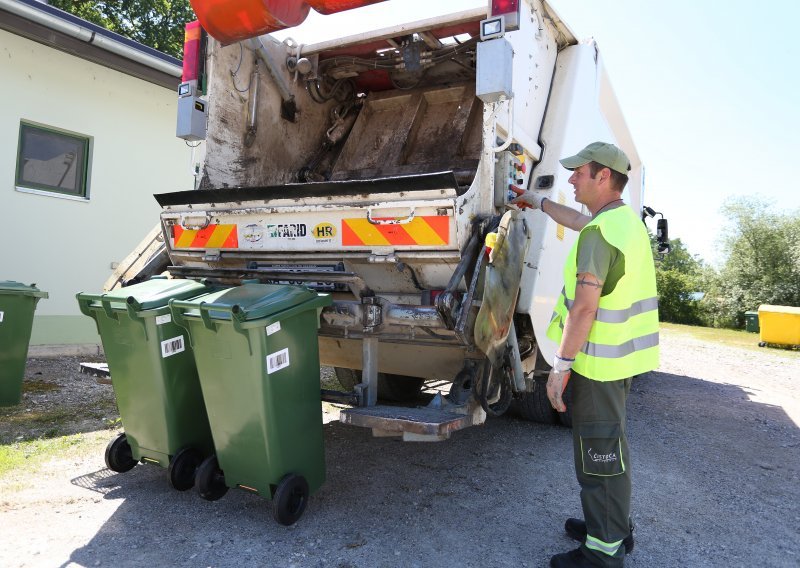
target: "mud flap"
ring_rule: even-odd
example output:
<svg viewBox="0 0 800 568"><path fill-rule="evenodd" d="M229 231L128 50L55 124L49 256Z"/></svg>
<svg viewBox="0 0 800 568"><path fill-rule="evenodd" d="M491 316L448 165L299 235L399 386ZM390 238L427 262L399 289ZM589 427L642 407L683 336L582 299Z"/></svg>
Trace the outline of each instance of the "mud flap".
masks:
<svg viewBox="0 0 800 568"><path fill-rule="evenodd" d="M491 363L495 364L504 352L518 296L524 261L530 242L530 232L522 214L516 210L509 210L502 216L497 232L497 239L486 267L482 303L475 322L474 331L475 344L484 352Z"/></svg>

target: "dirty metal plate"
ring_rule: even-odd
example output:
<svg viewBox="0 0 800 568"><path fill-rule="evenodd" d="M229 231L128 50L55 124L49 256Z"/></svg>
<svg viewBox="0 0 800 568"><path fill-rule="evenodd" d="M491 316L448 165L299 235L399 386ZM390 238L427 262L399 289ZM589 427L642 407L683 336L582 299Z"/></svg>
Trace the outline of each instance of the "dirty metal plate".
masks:
<svg viewBox="0 0 800 568"><path fill-rule="evenodd" d="M81 362L80 365L80 372L82 373L91 375L97 377L111 377L109 369L108 364L104 363L95 363Z"/></svg>
<svg viewBox="0 0 800 568"><path fill-rule="evenodd" d="M87 374L96 377L98 384L111 384L111 376L108 365L105 363L94 363L82 362L80 365L80 373Z"/></svg>
<svg viewBox="0 0 800 568"><path fill-rule="evenodd" d="M341 410L339 422L351 425L401 433L408 432L426 435L440 436L471 426L471 416L434 409L424 408L410 408L378 405L371 407L362 407Z"/></svg>
<svg viewBox="0 0 800 568"><path fill-rule="evenodd" d="M460 187L452 170L432 173L386 177L373 179L340 181L293 183L278 186L193 190L153 195L161 207L196 204L258 201L268 201L276 199L291 199L351 196L379 193L393 193L438 190L453 190L459 195L466 190Z"/></svg>

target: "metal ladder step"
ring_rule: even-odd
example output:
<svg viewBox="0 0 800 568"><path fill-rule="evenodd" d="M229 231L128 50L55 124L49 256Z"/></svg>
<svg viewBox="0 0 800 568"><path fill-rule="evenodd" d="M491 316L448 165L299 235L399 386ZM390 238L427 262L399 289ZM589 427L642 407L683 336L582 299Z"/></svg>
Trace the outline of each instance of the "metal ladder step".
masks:
<svg viewBox="0 0 800 568"><path fill-rule="evenodd" d="M374 436L402 436L404 441L439 441L447 439L452 432L468 427L472 425L472 416L465 414L459 414L445 410L429 408L412 408L381 405L375 406L350 408L341 410L339 420L343 423L361 427L371 428Z"/></svg>

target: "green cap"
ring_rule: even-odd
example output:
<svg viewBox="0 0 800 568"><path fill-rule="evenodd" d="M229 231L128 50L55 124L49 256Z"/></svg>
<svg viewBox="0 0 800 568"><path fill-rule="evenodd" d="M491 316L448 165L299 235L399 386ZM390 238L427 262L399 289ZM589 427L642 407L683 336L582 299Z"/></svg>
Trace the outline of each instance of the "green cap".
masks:
<svg viewBox="0 0 800 568"><path fill-rule="evenodd" d="M622 150L613 144L601 142L595 142L588 145L577 154L560 160L561 165L569 170L573 170L590 162L596 162L622 174L627 175L631 168L628 158Z"/></svg>

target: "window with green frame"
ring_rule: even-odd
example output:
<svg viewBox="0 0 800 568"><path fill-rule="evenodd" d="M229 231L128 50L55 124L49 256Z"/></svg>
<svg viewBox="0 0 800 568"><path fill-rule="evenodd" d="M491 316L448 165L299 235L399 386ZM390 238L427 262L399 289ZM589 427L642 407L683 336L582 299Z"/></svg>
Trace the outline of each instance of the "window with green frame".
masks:
<svg viewBox="0 0 800 568"><path fill-rule="evenodd" d="M20 127L15 185L20 191L31 190L48 192L80 198L88 198L88 180L90 149L90 137L22 121Z"/></svg>

